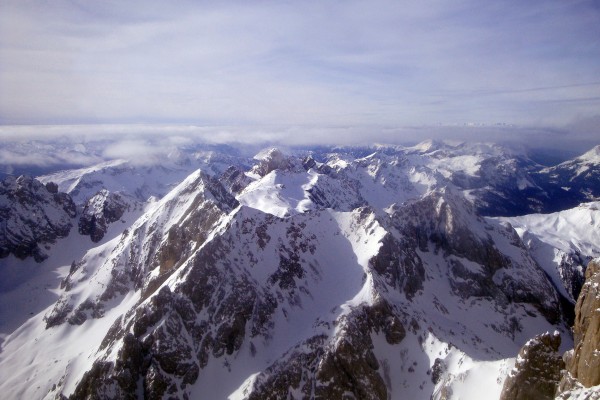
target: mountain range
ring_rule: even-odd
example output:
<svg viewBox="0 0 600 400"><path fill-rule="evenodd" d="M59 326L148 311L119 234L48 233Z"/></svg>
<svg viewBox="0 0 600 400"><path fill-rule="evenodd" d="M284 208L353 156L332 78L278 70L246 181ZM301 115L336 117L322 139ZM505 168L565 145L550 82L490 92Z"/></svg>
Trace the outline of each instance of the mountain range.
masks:
<svg viewBox="0 0 600 400"><path fill-rule="evenodd" d="M75 399L101 398L198 399L480 399L554 398L600 398L600 377L577 366L580 359L593 366L600 353L594 305L587 304L580 293L594 293L595 264L600 256L600 146L555 166L539 165L524 152L496 144L427 141L414 146L383 145L282 150L268 147L250 158L227 146L175 147L158 160L121 159L35 176L7 176L0 185L0 387L6 398ZM532 387L532 393L515 390L525 385Z"/></svg>

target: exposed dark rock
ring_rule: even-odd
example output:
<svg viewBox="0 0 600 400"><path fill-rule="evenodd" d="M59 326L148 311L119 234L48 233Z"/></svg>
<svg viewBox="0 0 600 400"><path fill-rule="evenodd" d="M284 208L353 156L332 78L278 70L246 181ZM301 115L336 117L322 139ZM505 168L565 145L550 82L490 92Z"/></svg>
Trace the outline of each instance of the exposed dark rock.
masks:
<svg viewBox="0 0 600 400"><path fill-rule="evenodd" d="M53 194L57 194L58 192L58 186L56 183L52 182L49 182L45 184L47 191Z"/></svg>
<svg viewBox="0 0 600 400"><path fill-rule="evenodd" d="M23 259L31 256L39 263L47 257L41 245L53 243L58 239L68 235L72 226L71 218L76 214L74 203L66 193L57 193L57 189L54 185L45 186L36 179L23 175L16 178L11 176L4 179L0 184L0 258L13 254L17 257Z"/></svg>
<svg viewBox="0 0 600 400"><path fill-rule="evenodd" d="M389 285L402 291L409 300L413 298L416 293L423 288L423 282L425 278L425 272L421 260L415 253L413 248L405 246L388 233L383 239L378 253L369 261L373 268L379 275L384 277Z"/></svg>
<svg viewBox="0 0 600 400"><path fill-rule="evenodd" d="M64 298L60 298L55 304L51 312L44 316L44 320L46 323L46 329L59 325L65 322L73 310L73 306Z"/></svg>
<svg viewBox="0 0 600 400"><path fill-rule="evenodd" d="M149 298L147 306L139 307L128 321L119 321L110 329L101 347L110 350L114 345L123 346L123 338L128 337L131 344L126 351L121 349L117 362L102 376L91 376L81 384L91 386L91 380L99 387L115 386L114 382L130 374L129 379L134 382L143 381L145 394L147 398L180 397L188 396L186 388L197 380L200 370L205 367L209 357L220 357L233 354L240 349L248 331L251 337L265 334L270 324L270 318L278 302L268 293L261 291L244 276L237 276L232 270L215 268L216 258L224 244L219 240L213 240L194 259L188 272L188 278L173 292L166 286ZM124 396L134 396L136 388L120 385L119 389ZM206 312L207 319L199 320L197 315ZM96 361L102 366L104 361Z"/></svg>
<svg viewBox="0 0 600 400"><path fill-rule="evenodd" d="M104 303L129 292L132 288L141 289L142 299L149 298L179 265L180 260L185 260L204 243L208 234L220 218L238 205L237 200L225 190L218 181L201 172L197 178L182 190L181 194L190 196L189 206L181 215L180 220L175 222L167 232L165 241L159 226L155 223L147 223L121 235L121 243L124 247L118 247L119 254L118 261L112 261L111 279L102 292L94 301L94 305L82 304L77 307L71 305L69 290L74 280L85 279L85 272L79 268L80 262L74 263L69 274L61 284L66 290L54 307L45 317L48 328L68 321L73 324L81 324L88 318L101 318L104 314ZM114 219L120 212L118 207L112 207L118 202L113 202L109 193L105 191L96 196L100 206L94 209L107 211L107 219ZM178 205L176 198L166 203L162 212L171 213ZM158 269L159 274L147 278L146 272ZM140 245L149 251L140 252ZM134 242L128 246L124 244L130 241Z"/></svg>
<svg viewBox="0 0 600 400"><path fill-rule="evenodd" d="M311 155L307 156L302 160L302 164L305 170L309 171L312 167L313 168L317 167L317 163Z"/></svg>
<svg viewBox="0 0 600 400"><path fill-rule="evenodd" d="M248 177L242 169L238 167L234 166L230 166L220 175L219 180L232 194L237 194L239 193L252 182L252 179Z"/></svg>
<svg viewBox="0 0 600 400"><path fill-rule="evenodd" d="M506 400L553 399L560 379L560 371L564 367L564 363L558 352L561 341L559 332L553 334L547 333L539 335L527 342L520 351L514 368L506 379L503 388L500 400Z"/></svg>
<svg viewBox="0 0 600 400"><path fill-rule="evenodd" d="M432 383L437 384L440 380L447 369L447 366L443 360L439 358L436 358L433 365L431 369L431 375Z"/></svg>
<svg viewBox="0 0 600 400"><path fill-rule="evenodd" d="M574 338L574 349L565 354L566 369L563 374L559 392L568 397L568 391L581 386L588 388L593 386L600 385L600 259L594 259L588 264L585 274L586 279L579 296L575 310L575 323L573 328Z"/></svg>
<svg viewBox="0 0 600 400"><path fill-rule="evenodd" d="M93 242L98 242L103 238L107 231L108 225L119 220L125 212L130 208L130 204L122 195L103 189L87 201L84 208L78 224L79 228L79 233L83 235L89 235Z"/></svg>
<svg viewBox="0 0 600 400"><path fill-rule="evenodd" d="M275 170L282 170L280 171L291 170L298 171L304 169L299 159L292 157L285 156L278 148L272 148L266 150L259 155L258 164L253 167L252 171L260 176L265 176Z"/></svg>
<svg viewBox="0 0 600 400"><path fill-rule="evenodd" d="M372 306L361 306L342 316L336 322L339 334L329 343L326 336L316 336L304 342L270 367L257 378L247 400L287 398L290 390L300 391L303 398L330 399L354 398L359 399L388 399L388 389L380 371L380 365L373 352L372 333L383 333L390 344L399 344L405 336L404 327L395 315L392 306L381 300Z"/></svg>
<svg viewBox="0 0 600 400"><path fill-rule="evenodd" d="M575 324L573 330L575 343L574 356L570 367L570 371L573 376L586 387L594 386L600 384L600 269L600 260L596 259L588 264L585 275L586 280L578 299L575 310L576 314Z"/></svg>
<svg viewBox="0 0 600 400"><path fill-rule="evenodd" d="M454 293L464 298L479 297L494 298L500 305L512 302L533 304L551 323L556 323L561 317L559 301L556 292L542 270L530 259L527 268L537 270L538 280L534 283L515 280L501 272L513 269L512 261L497 248L488 231L495 230L501 235L511 238L519 238L511 227L492 226L476 214L471 204L462 197L447 189L432 193L419 200L399 208L392 214L390 223L400 234L405 243L404 248L441 253L448 259L449 271L448 277ZM465 267L459 259L465 259L479 266L478 270L472 270ZM524 249L522 242L511 239L513 245ZM473 230L478 226L480 231Z"/></svg>

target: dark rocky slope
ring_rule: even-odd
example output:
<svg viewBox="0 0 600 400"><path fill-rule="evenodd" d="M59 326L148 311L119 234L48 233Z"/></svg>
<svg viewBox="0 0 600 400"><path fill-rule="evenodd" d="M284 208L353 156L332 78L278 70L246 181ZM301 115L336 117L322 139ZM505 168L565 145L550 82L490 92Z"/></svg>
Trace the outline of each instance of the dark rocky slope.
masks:
<svg viewBox="0 0 600 400"><path fill-rule="evenodd" d="M72 226L72 220L76 215L76 208L70 196L57 190L57 186L51 183L44 185L37 180L25 175L17 177L7 177L0 184L0 258L7 257L10 253L19 258L34 257L35 261L42 262L47 256L44 250L44 246L68 235Z"/></svg>

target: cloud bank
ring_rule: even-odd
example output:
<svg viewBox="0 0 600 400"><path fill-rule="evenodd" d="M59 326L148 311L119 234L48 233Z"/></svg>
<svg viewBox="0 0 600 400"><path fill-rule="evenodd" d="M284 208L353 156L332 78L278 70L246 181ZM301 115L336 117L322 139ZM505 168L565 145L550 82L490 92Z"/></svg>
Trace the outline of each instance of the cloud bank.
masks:
<svg viewBox="0 0 600 400"><path fill-rule="evenodd" d="M477 142L492 142L533 149L556 148L572 154L583 152L600 143L600 139L597 133L600 125L600 117L577 120L559 128L526 127L507 125L479 125L475 124L429 125L402 127L376 125L310 126L305 125L231 126L163 125L154 124L33 126L0 126L0 138L10 149L0 149L0 163L11 158L26 161L28 152L19 153L19 143L23 143L23 148L30 148L32 142L39 141L41 146L48 142L57 144L59 148L70 149L55 154L62 161L79 154L85 154L90 160L124 158L150 158L162 157L179 148L188 148L200 145L230 145L251 153L266 146L297 147L349 145L368 146L375 143L409 145L429 139ZM89 149L96 149L90 155ZM85 164L86 160L82 158L81 163Z"/></svg>

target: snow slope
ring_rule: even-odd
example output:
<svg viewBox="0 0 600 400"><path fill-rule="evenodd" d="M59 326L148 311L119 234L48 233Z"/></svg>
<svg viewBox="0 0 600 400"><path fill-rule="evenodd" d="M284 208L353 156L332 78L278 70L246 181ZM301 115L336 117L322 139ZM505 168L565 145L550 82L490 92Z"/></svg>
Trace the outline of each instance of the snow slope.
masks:
<svg viewBox="0 0 600 400"><path fill-rule="evenodd" d="M574 303L583 282L584 269L589 260L600 255L600 202L595 202L581 204L576 208L549 214L533 214L519 217L499 218L513 226L536 260L548 274L562 295Z"/></svg>
<svg viewBox="0 0 600 400"><path fill-rule="evenodd" d="M528 216L517 218L483 218L476 213L488 199L482 182L502 170L488 192L502 193L504 183L513 180L512 191L538 190L520 156L496 146L428 142L415 147L379 146L366 150L296 156L269 149L259 154L253 164L213 154L195 159L181 153L170 166L142 166L120 161L45 177L73 195L80 206L101 189L126 193L146 202L151 195L161 198L148 203L142 214L131 215L109 226L109 232L97 245L78 243L82 237L69 236L60 243L78 249L61 253L56 246L44 266L44 274L0 298L24 302L27 289L48 281L52 291L36 289L40 298L26 320L16 312L3 321L7 333L0 352L0 390L11 398L164 397L253 399L294 397L339 398L346 396L393 399L496 398L522 344L538 333L559 330L565 349L573 345L559 297L569 294L569 276L552 273L532 239L552 249L594 252L597 238L582 226L590 221L596 233L596 203L554 216ZM231 185L223 176L234 178L241 185ZM200 158L202 169L191 173Z"/></svg>

